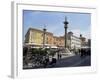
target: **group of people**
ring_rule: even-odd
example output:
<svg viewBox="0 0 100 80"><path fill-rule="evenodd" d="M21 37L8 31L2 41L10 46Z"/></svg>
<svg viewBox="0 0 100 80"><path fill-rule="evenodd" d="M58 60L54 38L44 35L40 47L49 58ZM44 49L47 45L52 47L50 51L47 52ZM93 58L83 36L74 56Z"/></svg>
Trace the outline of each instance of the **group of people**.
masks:
<svg viewBox="0 0 100 80"><path fill-rule="evenodd" d="M43 62L43 67L46 68L48 66L54 66L55 65L57 61L56 58L52 58L51 62L49 59L50 58L46 58Z"/></svg>
<svg viewBox="0 0 100 80"><path fill-rule="evenodd" d="M84 49L80 49L80 52L79 50L81 58L83 56L88 56L86 55L90 56L91 55L91 51L90 48L85 48L87 49L82 48Z"/></svg>

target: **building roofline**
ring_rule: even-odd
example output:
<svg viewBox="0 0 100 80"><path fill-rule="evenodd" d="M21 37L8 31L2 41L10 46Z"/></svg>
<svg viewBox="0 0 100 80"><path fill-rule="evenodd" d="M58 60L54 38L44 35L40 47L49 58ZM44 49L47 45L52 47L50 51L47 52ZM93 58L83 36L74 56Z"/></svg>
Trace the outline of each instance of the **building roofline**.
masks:
<svg viewBox="0 0 100 80"><path fill-rule="evenodd" d="M29 29L31 30L35 30L40 32L44 32L42 30L30 27ZM46 32L46 33L51 34L53 35L54 34L50 32Z"/></svg>
<svg viewBox="0 0 100 80"><path fill-rule="evenodd" d="M78 37L74 35L71 36L81 39L79 38L81 37Z"/></svg>
<svg viewBox="0 0 100 80"><path fill-rule="evenodd" d="M42 30L30 27L27 32L25 36L27 35L30 30L33 30L38 31L42 33L44 32ZM50 32L46 32L46 34L52 35L54 34Z"/></svg>

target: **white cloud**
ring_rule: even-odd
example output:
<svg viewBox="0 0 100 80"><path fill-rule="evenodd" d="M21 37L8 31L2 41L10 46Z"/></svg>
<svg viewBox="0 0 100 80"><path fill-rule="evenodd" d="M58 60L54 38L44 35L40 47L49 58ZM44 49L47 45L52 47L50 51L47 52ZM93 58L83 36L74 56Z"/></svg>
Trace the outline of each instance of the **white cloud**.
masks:
<svg viewBox="0 0 100 80"><path fill-rule="evenodd" d="M71 32L73 32L73 36L74 35L78 37L79 37L81 33L80 29L72 29Z"/></svg>
<svg viewBox="0 0 100 80"><path fill-rule="evenodd" d="M91 34L89 29L85 30L87 31L82 31L79 29L72 29L74 30L70 30L74 33L72 34L78 37L79 37L81 33L82 35L82 36L86 38L87 39L91 39Z"/></svg>
<svg viewBox="0 0 100 80"><path fill-rule="evenodd" d="M88 38L86 39L91 39L91 35L90 31L83 31L82 33L84 37Z"/></svg>

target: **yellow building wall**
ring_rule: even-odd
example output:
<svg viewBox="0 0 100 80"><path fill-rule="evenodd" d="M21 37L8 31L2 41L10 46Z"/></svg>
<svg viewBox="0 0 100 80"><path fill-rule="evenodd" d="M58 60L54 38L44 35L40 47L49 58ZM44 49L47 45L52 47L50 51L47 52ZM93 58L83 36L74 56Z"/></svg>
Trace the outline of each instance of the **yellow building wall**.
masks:
<svg viewBox="0 0 100 80"><path fill-rule="evenodd" d="M35 43L39 44L43 43L42 33L38 32L36 32L35 35L36 39L35 37Z"/></svg>
<svg viewBox="0 0 100 80"><path fill-rule="evenodd" d="M35 31L31 31L30 34L30 42L33 43L39 44L43 43L42 34L41 32Z"/></svg>

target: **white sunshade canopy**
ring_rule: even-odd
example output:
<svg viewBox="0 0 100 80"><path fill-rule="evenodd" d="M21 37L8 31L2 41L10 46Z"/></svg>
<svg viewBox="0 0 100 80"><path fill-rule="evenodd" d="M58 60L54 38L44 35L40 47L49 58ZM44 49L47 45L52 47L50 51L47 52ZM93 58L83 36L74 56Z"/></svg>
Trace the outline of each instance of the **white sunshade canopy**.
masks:
<svg viewBox="0 0 100 80"><path fill-rule="evenodd" d="M89 48L91 47L85 46L80 48L87 49L85 48Z"/></svg>
<svg viewBox="0 0 100 80"><path fill-rule="evenodd" d="M56 46L51 46L51 48L59 48Z"/></svg>

